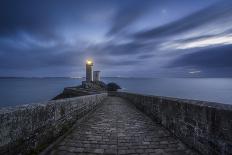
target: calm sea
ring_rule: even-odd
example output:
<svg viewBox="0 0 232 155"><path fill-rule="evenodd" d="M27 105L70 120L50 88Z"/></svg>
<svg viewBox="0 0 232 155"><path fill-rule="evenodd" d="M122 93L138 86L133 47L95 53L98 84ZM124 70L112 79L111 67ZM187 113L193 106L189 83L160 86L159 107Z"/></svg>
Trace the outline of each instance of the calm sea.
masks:
<svg viewBox="0 0 232 155"><path fill-rule="evenodd" d="M126 91L145 94L164 96L175 97L189 99L201 100L232 104L232 78L103 78L102 80L105 82L116 82L123 88L122 91ZM45 101L49 100L58 94L61 93L64 87L73 86L79 85L84 79L67 78L4 78L0 78L0 107L18 105Z"/></svg>

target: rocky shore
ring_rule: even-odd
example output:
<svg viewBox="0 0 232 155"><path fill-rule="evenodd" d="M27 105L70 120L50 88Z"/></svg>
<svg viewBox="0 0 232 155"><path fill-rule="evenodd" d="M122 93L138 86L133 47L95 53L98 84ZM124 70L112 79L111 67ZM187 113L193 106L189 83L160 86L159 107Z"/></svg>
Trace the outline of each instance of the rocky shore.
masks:
<svg viewBox="0 0 232 155"><path fill-rule="evenodd" d="M108 91L117 91L118 89L122 89L117 84L112 82L107 84L106 84L102 81L93 81L89 82L83 81L81 85L72 87L68 87L64 88L63 92L52 99L52 100L56 100L59 99L75 97L89 95L103 93Z"/></svg>

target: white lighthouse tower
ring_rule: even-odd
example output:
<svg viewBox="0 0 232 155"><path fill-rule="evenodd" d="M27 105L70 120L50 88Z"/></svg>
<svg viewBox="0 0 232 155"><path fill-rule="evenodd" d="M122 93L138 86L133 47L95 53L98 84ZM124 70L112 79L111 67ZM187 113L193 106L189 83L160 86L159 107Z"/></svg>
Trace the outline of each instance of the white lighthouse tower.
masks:
<svg viewBox="0 0 232 155"><path fill-rule="evenodd" d="M86 82L92 82L93 80L93 62L91 60L87 60L86 63Z"/></svg>

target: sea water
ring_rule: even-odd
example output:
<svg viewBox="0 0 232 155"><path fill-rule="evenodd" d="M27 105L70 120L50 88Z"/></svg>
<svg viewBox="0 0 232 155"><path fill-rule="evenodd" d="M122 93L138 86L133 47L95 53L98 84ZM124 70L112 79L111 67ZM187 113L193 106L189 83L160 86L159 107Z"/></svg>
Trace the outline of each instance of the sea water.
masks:
<svg viewBox="0 0 232 155"><path fill-rule="evenodd" d="M102 82L103 81L107 83L111 82L115 82L122 87L121 91L125 91L143 94L153 95L174 97L179 98L200 100L216 102L228 104L232 104L232 78L102 78ZM0 107L11 106L41 102L47 101L51 99L57 95L62 92L64 87L75 86L79 85L85 79L77 78L0 78Z"/></svg>

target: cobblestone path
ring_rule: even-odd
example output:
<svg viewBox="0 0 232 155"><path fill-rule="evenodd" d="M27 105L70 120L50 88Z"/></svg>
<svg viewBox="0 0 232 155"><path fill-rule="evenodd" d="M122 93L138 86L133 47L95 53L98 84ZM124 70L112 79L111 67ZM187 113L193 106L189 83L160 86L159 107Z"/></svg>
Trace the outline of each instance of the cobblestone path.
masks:
<svg viewBox="0 0 232 155"><path fill-rule="evenodd" d="M121 98L115 97L108 97L106 101L84 121L80 122L80 123L72 132L56 145L52 149L48 154L57 155L91 154L139 154L158 155L165 154L176 155L195 154L178 140L173 137L164 129L159 125L154 122L148 117L138 110L131 104Z"/></svg>

